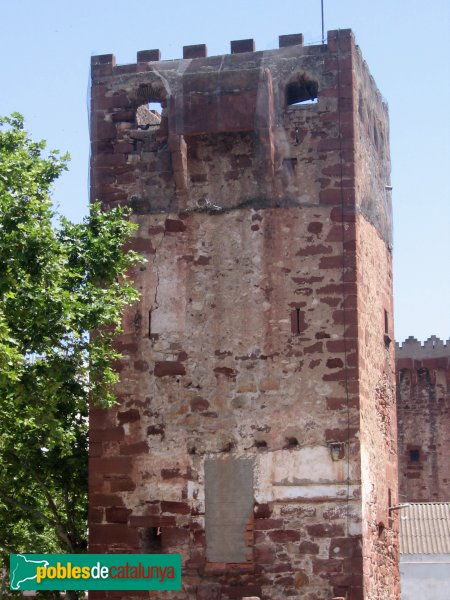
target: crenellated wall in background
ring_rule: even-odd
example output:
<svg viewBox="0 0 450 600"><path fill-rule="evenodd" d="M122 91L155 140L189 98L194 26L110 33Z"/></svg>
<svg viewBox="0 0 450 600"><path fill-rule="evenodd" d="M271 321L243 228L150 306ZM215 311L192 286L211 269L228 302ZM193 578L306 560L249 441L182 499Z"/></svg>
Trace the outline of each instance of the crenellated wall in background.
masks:
<svg viewBox="0 0 450 600"><path fill-rule="evenodd" d="M399 459L399 493L401 502L450 501L450 340L445 342L432 335L424 344L411 336L400 345L396 343L397 399Z"/></svg>

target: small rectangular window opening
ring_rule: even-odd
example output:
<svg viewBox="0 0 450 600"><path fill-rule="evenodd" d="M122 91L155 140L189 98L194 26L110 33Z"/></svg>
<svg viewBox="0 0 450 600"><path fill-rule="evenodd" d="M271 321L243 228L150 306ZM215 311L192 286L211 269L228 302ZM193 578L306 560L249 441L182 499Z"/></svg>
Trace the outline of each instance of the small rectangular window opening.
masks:
<svg viewBox="0 0 450 600"><path fill-rule="evenodd" d="M300 308L294 308L292 312L291 313L291 331L292 333L297 335L301 333L301 317Z"/></svg>
<svg viewBox="0 0 450 600"><path fill-rule="evenodd" d="M384 333L387 334L389 333L389 318L388 313L385 309L384 312Z"/></svg>
<svg viewBox="0 0 450 600"><path fill-rule="evenodd" d="M393 505L392 504L392 492L390 488L388 488L388 519L389 527L392 527L393 523L393 512L391 509Z"/></svg>
<svg viewBox="0 0 450 600"><path fill-rule="evenodd" d="M152 310L149 310L148 317L148 336L151 337L152 332L151 330L151 326Z"/></svg>
<svg viewBox="0 0 450 600"><path fill-rule="evenodd" d="M409 451L409 458L411 462L419 462L420 460L420 450L418 449L414 449Z"/></svg>

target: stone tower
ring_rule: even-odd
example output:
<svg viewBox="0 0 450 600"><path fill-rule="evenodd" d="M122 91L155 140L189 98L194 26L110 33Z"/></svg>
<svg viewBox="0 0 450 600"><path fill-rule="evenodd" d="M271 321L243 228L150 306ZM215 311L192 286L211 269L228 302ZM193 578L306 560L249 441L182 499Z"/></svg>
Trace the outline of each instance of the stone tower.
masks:
<svg viewBox="0 0 450 600"><path fill-rule="evenodd" d="M423 345L413 337L408 338L402 345L396 345L397 391L399 470L399 496L401 502L450 502L450 345L432 335Z"/></svg>
<svg viewBox="0 0 450 600"><path fill-rule="evenodd" d="M128 596L180 599L228 600L256 596L265 600L398 599L396 513L388 509L397 503L396 411L393 384L390 169L387 109L349 30L329 31L326 45L303 46L302 34L280 36L279 49L257 53L253 40L232 41L229 55L207 57L206 45L184 46L182 60L161 61L159 50L139 51L136 64L116 66L113 55L92 57L91 194L108 207L129 204L140 228L131 245L148 259L134 275L142 300L125 315L121 341L119 404L111 410L92 409L90 476L90 548L92 552L180 552L183 557L183 591Z"/></svg>

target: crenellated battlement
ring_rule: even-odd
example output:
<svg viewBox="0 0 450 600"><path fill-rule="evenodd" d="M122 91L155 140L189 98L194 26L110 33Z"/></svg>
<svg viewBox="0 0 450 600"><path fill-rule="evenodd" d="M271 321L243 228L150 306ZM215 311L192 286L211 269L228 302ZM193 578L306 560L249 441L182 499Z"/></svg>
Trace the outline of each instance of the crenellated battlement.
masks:
<svg viewBox="0 0 450 600"><path fill-rule="evenodd" d="M407 358L408 359L422 359L435 358L450 357L450 339L445 342L433 334L423 344L413 336L408 337L402 344L396 342L396 360Z"/></svg>
<svg viewBox="0 0 450 600"><path fill-rule="evenodd" d="M207 58L208 56L207 44L183 45L182 59ZM230 54L236 54L252 52L256 52L256 44L254 39L250 39L234 40L230 41ZM279 49L294 46L303 46L304 42L304 37L302 33L279 35ZM160 49L151 49L137 52L137 59L135 67L139 64L161 61L161 53ZM91 67L98 67L108 65L116 68L116 57L112 54L91 56ZM328 31L327 44L332 44L335 37L335 31ZM350 34L350 30L344 30L342 31Z"/></svg>

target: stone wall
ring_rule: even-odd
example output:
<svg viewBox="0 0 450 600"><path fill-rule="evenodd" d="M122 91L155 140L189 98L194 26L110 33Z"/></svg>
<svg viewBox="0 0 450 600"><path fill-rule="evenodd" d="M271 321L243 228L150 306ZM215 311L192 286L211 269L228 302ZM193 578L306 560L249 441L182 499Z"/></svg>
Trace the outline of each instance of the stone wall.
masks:
<svg viewBox="0 0 450 600"><path fill-rule="evenodd" d="M181 552L183 559L184 592L135 594L139 597L229 600L249 596L280 600L287 597L320 600L343 595L347 600L396 598L395 524L388 519L388 488L395 501L395 400L392 393L392 314L390 256L390 197L386 195L389 172L387 111L348 30L329 33L327 45L303 47L301 35L280 37L280 49L256 53L251 40L232 42L232 54L207 58L205 46L185 47L183 61L160 61L159 51L140 52L136 65L116 66L112 55L93 57L91 198L99 198L105 207L130 204L140 229L130 245L148 260L134 275L142 299L124 315L124 332L117 345L123 356L120 362L119 404L111 410L91 409L90 509L90 551L95 552ZM148 102L160 102L162 118L139 121L136 111ZM373 122L361 119L368 105L377 124L378 143L374 143ZM386 449L375 455L371 444L385 444ZM109 597L100 591L91 597Z"/></svg>
<svg viewBox="0 0 450 600"><path fill-rule="evenodd" d="M450 345L432 335L423 345L412 336L396 347L397 391L399 450L399 493L402 502L450 501Z"/></svg>

